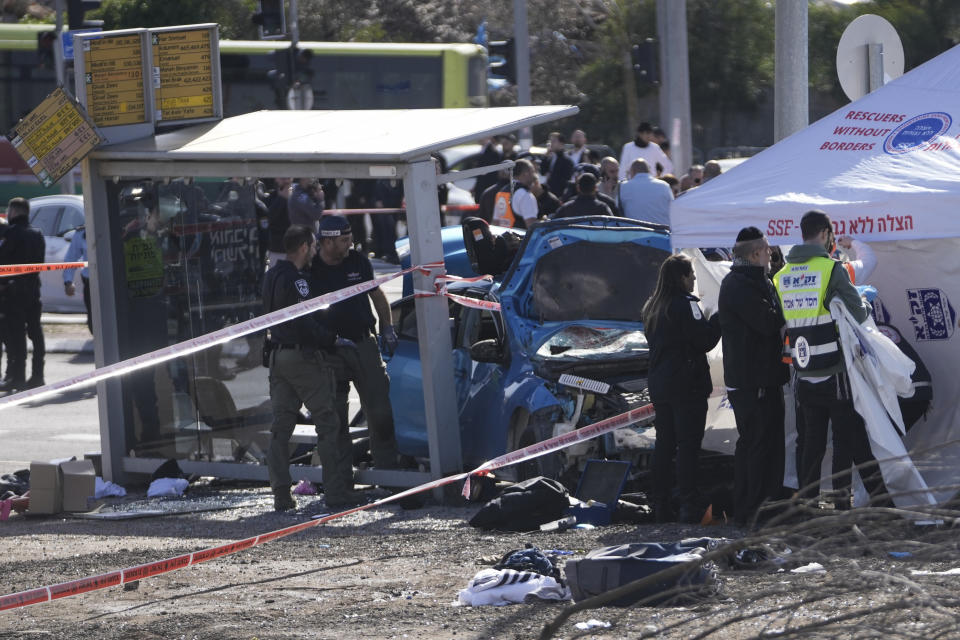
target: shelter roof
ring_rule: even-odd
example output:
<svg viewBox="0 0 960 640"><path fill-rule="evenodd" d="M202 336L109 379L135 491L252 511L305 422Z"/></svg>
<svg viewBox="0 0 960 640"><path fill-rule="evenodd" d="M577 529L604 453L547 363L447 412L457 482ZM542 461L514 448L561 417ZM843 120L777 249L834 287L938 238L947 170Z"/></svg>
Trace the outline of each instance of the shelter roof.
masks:
<svg viewBox="0 0 960 640"><path fill-rule="evenodd" d="M102 159L153 160L210 160L241 159L247 161L293 161L389 163L404 162L428 156L433 151L573 115L579 110L574 106L525 106L519 107L457 109L260 111L227 118L219 122L192 126L172 132L101 148L93 156Z"/></svg>

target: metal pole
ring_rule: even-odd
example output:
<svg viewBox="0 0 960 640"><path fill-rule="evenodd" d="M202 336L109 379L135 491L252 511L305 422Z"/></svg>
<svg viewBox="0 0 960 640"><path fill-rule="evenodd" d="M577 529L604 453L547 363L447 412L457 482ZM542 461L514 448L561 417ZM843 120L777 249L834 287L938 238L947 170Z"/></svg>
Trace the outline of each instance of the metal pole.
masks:
<svg viewBox="0 0 960 640"><path fill-rule="evenodd" d="M884 72L883 43L872 43L867 45L868 77L868 81L869 91L872 92L878 89L884 85Z"/></svg>
<svg viewBox="0 0 960 640"><path fill-rule="evenodd" d="M806 127L809 123L808 88L808 3L804 0L782 0L775 5L775 95L774 140L778 141Z"/></svg>
<svg viewBox="0 0 960 640"><path fill-rule="evenodd" d="M517 102L519 106L527 106L532 104L531 99L530 72L528 24L527 15L527 0L514 0L514 28L515 60L517 80ZM519 142L523 148L528 149L532 144L532 128L525 127L521 130Z"/></svg>
<svg viewBox="0 0 960 640"><path fill-rule="evenodd" d="M64 0L56 0L55 8L56 12L55 35L55 40L53 47L55 72L58 86L64 88L69 95L71 93L66 85L65 72L65 62L63 52L62 38L64 6ZM62 193L69 194L74 194L76 190L75 178L71 169L59 182Z"/></svg>
<svg viewBox="0 0 960 640"><path fill-rule="evenodd" d="M462 469L461 447L453 357L450 314L447 299L443 297L417 298L415 305L423 388L423 395L428 441L431 477L436 478ZM429 159L411 162L404 183L412 264L443 262L444 258L438 209L437 182L434 162ZM436 272L428 276L416 271L413 276L414 290L433 291Z"/></svg>
<svg viewBox="0 0 960 640"><path fill-rule="evenodd" d="M670 137L671 160L678 175L682 175L692 162L692 138L688 48L687 39L686 0L657 0L657 18L660 43L661 75L660 103L661 107L660 124Z"/></svg>

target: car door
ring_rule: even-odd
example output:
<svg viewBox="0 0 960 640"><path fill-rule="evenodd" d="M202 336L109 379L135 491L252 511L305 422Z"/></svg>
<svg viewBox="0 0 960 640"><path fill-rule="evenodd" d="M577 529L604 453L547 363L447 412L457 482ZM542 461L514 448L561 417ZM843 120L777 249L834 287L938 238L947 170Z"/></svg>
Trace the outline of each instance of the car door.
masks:
<svg viewBox="0 0 960 640"><path fill-rule="evenodd" d="M475 362L470 356L470 349L473 344L482 340L495 339L504 344L502 323L499 312L469 308L465 308L461 318L457 346L454 351L455 373L457 377L458 401L462 447L466 463L471 466L483 462L485 455L481 452L500 451L506 443L485 442L491 433L502 433L499 429L489 428L501 421L505 402L505 382L507 363Z"/></svg>

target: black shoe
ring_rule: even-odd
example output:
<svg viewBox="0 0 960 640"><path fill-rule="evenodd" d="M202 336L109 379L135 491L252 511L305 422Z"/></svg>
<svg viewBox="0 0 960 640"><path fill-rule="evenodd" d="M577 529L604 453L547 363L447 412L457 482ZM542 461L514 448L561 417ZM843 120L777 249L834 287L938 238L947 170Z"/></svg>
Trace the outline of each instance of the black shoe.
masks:
<svg viewBox="0 0 960 640"><path fill-rule="evenodd" d="M32 377L25 382L24 389L32 389L44 386L46 384L43 378L38 378Z"/></svg>
<svg viewBox="0 0 960 640"><path fill-rule="evenodd" d="M22 390L26 384L25 380L21 379L6 378L0 382L0 391L5 391L9 392Z"/></svg>
<svg viewBox="0 0 960 640"><path fill-rule="evenodd" d="M274 494L274 511L279 512L294 510L297 508L297 504L293 497L292 497L289 492L285 494Z"/></svg>

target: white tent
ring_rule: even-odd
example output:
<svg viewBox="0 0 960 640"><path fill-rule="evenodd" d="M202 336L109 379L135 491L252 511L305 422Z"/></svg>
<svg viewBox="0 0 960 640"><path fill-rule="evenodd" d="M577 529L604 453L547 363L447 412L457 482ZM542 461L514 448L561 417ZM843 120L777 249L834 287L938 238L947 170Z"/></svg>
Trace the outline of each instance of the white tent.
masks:
<svg viewBox="0 0 960 640"><path fill-rule="evenodd" d="M792 245L801 241L799 223L803 213L814 208L824 210L834 221L837 235L849 235L871 244L880 264L866 283L874 285L880 292L874 315L898 327L930 369L934 388L933 410L907 435L907 443L931 488L960 484L960 374L960 336L954 304L960 301L960 123L953 122L960 113L960 45L777 144L703 186L677 199L671 207L672 242L676 248L730 246L741 227L752 225L764 230L772 244ZM948 488L939 497L957 492Z"/></svg>

